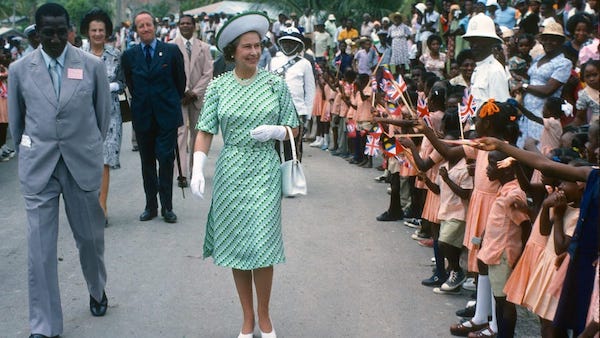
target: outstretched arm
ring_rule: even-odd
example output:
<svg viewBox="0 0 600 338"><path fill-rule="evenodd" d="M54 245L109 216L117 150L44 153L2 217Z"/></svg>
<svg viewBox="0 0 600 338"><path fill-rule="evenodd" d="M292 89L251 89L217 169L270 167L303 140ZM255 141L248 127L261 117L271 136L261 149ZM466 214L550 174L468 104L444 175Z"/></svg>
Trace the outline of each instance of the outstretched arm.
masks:
<svg viewBox="0 0 600 338"><path fill-rule="evenodd" d="M576 181L585 182L593 168L584 166L580 167L576 167L552 161L541 154L520 149L502 141L492 137L485 137L478 140L476 148L487 151L498 150L508 155L513 157L526 165L539 170L546 176L557 177L570 181Z"/></svg>

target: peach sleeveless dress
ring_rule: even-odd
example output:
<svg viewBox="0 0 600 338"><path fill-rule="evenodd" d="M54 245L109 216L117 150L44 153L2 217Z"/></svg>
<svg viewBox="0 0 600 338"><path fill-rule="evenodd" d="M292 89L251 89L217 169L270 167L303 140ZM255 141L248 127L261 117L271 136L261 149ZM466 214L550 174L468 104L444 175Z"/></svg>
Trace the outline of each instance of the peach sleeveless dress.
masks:
<svg viewBox="0 0 600 338"><path fill-rule="evenodd" d="M522 305L524 296L533 271L539 262L542 253L548 241L549 236L545 236L540 233L540 211L533 225L530 236L526 244L522 255L506 283L503 291L507 296L507 300L512 303L519 305Z"/></svg>
<svg viewBox="0 0 600 338"><path fill-rule="evenodd" d="M500 186L499 181L490 181L487 176L486 171L488 164L488 152L476 149L469 146L463 146L464 151L467 158L476 160L474 179L474 188L472 192L466 216L466 221L465 236L463 244L468 250L468 271L473 272L478 272L477 261L477 256L479 249L471 241L472 237L477 237L481 238L484 230L488 215Z"/></svg>
<svg viewBox="0 0 600 338"><path fill-rule="evenodd" d="M553 297L549 291L549 287L552 282L557 276L557 270L555 266L555 260L557 256L555 252L554 238L554 226L544 249L539 256L538 263L533 268L525 293L522 304L536 314L541 317L548 320L553 320L558 305L559 297ZM576 226L579 214L578 208L567 207L564 217L564 230L566 235L572 236Z"/></svg>

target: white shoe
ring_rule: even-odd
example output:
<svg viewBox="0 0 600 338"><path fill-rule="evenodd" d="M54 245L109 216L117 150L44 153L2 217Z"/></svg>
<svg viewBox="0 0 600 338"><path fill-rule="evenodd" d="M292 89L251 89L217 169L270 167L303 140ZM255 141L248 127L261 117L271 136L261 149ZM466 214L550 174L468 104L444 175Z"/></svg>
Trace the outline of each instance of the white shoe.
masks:
<svg viewBox="0 0 600 338"><path fill-rule="evenodd" d="M275 333L274 327L271 332L267 333L261 331L261 337L264 338L277 338L276 331Z"/></svg>
<svg viewBox="0 0 600 338"><path fill-rule="evenodd" d="M238 338L253 338L253 333L244 334L240 332L238 336Z"/></svg>
<svg viewBox="0 0 600 338"><path fill-rule="evenodd" d="M475 279L470 277L471 278L467 278L467 279L462 285L463 288L470 291L476 291L477 287L475 283Z"/></svg>
<svg viewBox="0 0 600 338"><path fill-rule="evenodd" d="M323 144L323 137L319 136L317 136L315 141L309 144L310 147L321 147Z"/></svg>

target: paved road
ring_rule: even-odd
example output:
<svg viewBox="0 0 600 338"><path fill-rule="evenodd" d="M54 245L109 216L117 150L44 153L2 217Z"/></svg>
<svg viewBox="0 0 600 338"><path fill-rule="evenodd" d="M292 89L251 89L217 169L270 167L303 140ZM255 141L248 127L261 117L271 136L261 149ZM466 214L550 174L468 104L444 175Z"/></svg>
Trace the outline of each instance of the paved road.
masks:
<svg viewBox="0 0 600 338"><path fill-rule="evenodd" d="M386 185L374 182L375 170L359 168L317 149L305 147L304 165L309 182L309 196L283 200L283 226L287 263L276 266L272 302L272 320L280 337L448 337L448 326L457 320L454 312L465 304L469 294L458 296L435 295L430 288L420 286L420 280L430 276L432 250L417 246L409 236L412 230L399 222L379 223L374 218L387 207ZM106 263L108 275L107 293L109 300L109 309L105 317L93 319L88 310L88 297L71 231L62 212L59 236L59 271L64 319L64 337L236 337L241 324L241 313L230 270L214 266L210 259L202 260L202 244L209 201L194 199L188 189L184 200L179 189L174 192L174 206L180 222L168 225L159 218L141 223L137 219L145 204L138 154L131 151L129 141L124 141L122 149L122 169L112 172L109 199L109 226L106 230ZM23 202L16 179L17 160L0 164L0 337L28 337L26 221ZM518 337L535 336L539 333L535 317L520 310ZM208 157L207 187L209 194L215 160L222 143L218 136ZM124 140L129 140L131 130L129 123L125 125Z"/></svg>

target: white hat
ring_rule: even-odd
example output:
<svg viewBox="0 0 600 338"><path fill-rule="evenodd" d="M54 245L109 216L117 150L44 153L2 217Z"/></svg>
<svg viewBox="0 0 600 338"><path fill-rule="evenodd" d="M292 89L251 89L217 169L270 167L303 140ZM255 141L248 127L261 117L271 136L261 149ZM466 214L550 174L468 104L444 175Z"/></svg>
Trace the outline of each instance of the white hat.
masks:
<svg viewBox="0 0 600 338"><path fill-rule="evenodd" d="M382 17L381 22L388 22L388 23L390 22L390 18L386 16L387 17Z"/></svg>
<svg viewBox="0 0 600 338"><path fill-rule="evenodd" d="M500 42L504 41L496 34L495 25L492 19L481 12L470 19L468 24L467 31L462 37L464 38L477 37L481 37L495 39Z"/></svg>
<svg viewBox="0 0 600 338"><path fill-rule="evenodd" d="M426 6L424 3L419 3L415 5L415 8L420 12L421 12L423 15L427 7Z"/></svg>
<svg viewBox="0 0 600 338"><path fill-rule="evenodd" d="M499 26L500 29L502 33L502 38L514 37L514 31L511 29L505 26Z"/></svg>
<svg viewBox="0 0 600 338"><path fill-rule="evenodd" d="M290 40L295 41L302 44L304 47L303 36L300 32L296 27L286 27L281 30L281 36L278 40L278 41L285 40Z"/></svg>
<svg viewBox="0 0 600 338"><path fill-rule="evenodd" d="M24 34L27 36L35 32L36 28L36 26L37 25L33 24L28 26L24 29Z"/></svg>
<svg viewBox="0 0 600 338"><path fill-rule="evenodd" d="M497 4L497 0L487 0L486 5L486 7L490 6L494 6L499 7L498 2Z"/></svg>
<svg viewBox="0 0 600 338"><path fill-rule="evenodd" d="M334 14L329 14L328 19L330 21L335 21L336 19Z"/></svg>
<svg viewBox="0 0 600 338"><path fill-rule="evenodd" d="M262 12L251 11L239 14L229 19L219 31L216 38L218 50L222 51L229 44L241 35L251 31L257 31L261 39L264 37L269 27L269 18Z"/></svg>

